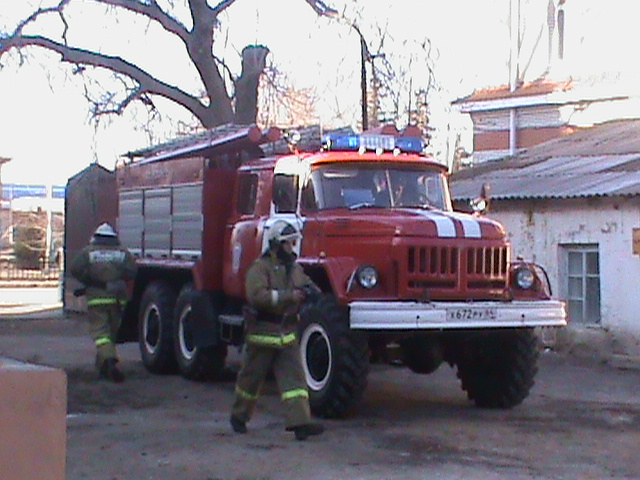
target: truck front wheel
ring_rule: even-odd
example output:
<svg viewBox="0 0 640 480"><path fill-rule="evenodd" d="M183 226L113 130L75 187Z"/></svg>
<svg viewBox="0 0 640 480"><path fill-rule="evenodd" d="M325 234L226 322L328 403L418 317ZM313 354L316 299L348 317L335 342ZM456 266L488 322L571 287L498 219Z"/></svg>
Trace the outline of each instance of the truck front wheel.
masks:
<svg viewBox="0 0 640 480"><path fill-rule="evenodd" d="M300 328L300 347L302 363L310 395L310 408L315 415L328 418L344 417L356 408L366 387L369 364L369 352L366 334L350 330L347 309L340 307L333 296L321 296L319 299L309 302L303 306L300 312L301 321Z"/></svg>
<svg viewBox="0 0 640 480"><path fill-rule="evenodd" d="M176 366L172 337L173 312L176 300L176 295L173 289L166 282L156 281L149 285L142 296L139 313L138 330L139 347L143 364L149 372L161 374L175 372Z"/></svg>
<svg viewBox="0 0 640 480"><path fill-rule="evenodd" d="M477 336L465 343L457 360L457 375L461 382L462 387L467 393L468 398L481 408L511 408L521 403L528 395L537 372L538 349L535 335L532 329L512 329L499 331Z"/></svg>
<svg viewBox="0 0 640 480"><path fill-rule="evenodd" d="M205 347L196 346L193 328L193 304L196 297L206 295L193 289L192 284L187 284L181 291L176 302L174 330L174 342L176 359L180 370L184 377L193 380L209 380L219 377L224 367L227 354L227 346L223 344ZM209 307L206 311L207 321L211 323L215 321L215 312L207 298L200 298Z"/></svg>

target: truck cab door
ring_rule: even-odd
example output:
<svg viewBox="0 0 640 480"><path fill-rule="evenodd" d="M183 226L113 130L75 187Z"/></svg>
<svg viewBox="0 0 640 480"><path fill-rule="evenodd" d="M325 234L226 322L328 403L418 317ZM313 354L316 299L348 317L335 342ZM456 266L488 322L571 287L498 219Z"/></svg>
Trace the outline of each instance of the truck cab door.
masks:
<svg viewBox="0 0 640 480"><path fill-rule="evenodd" d="M229 208L233 208L225 232L225 239L224 243L226 252L223 269L224 289L227 295L240 298L244 297L244 281L247 271L251 264L261 253L261 217L260 212L262 203L261 198L264 194L264 182L258 172L240 172L237 179L236 197L230 203Z"/></svg>
<svg viewBox="0 0 640 480"><path fill-rule="evenodd" d="M262 225L262 251L265 251L268 245L268 232L272 225L278 220L284 220L293 226L300 232L302 231L303 221L298 212L298 179L297 175L276 173L273 178L272 191L272 201L270 207L269 217L265 219ZM296 255L300 256L300 250L301 242L297 242L293 249Z"/></svg>

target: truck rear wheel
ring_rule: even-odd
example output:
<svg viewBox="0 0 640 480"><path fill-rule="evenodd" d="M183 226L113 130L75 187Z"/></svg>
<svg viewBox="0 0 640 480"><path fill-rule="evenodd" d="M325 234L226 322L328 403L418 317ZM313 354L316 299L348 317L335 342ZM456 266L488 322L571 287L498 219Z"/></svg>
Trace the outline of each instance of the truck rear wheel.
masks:
<svg viewBox="0 0 640 480"><path fill-rule="evenodd" d="M322 296L317 300L307 303L301 308L300 344L302 363L310 395L310 406L313 413L321 417L332 418L344 417L352 411L358 404L366 387L369 367L369 353L366 334L350 330L347 311L344 307L340 307L333 296Z"/></svg>
<svg viewBox="0 0 640 480"><path fill-rule="evenodd" d="M172 335L173 312L176 300L176 294L168 283L161 281L156 281L149 285L142 296L139 313L138 330L139 347L143 364L149 372L161 374L176 372L176 363L173 346Z"/></svg>
<svg viewBox="0 0 640 480"><path fill-rule="evenodd" d="M521 403L528 395L533 384L537 369L538 352L536 339L532 329L510 329L476 337L466 344L460 357L457 361L457 375L467 395L478 407L489 408L511 408Z"/></svg>
<svg viewBox="0 0 640 480"><path fill-rule="evenodd" d="M181 373L184 377L193 380L206 380L218 378L224 368L227 352L227 345L218 345L206 347L197 347L195 343L192 321L193 302L196 297L204 294L194 290L192 285L188 284L181 290L176 303L173 336L176 360ZM213 323L215 313L212 306L207 312L207 316L212 317L207 320Z"/></svg>

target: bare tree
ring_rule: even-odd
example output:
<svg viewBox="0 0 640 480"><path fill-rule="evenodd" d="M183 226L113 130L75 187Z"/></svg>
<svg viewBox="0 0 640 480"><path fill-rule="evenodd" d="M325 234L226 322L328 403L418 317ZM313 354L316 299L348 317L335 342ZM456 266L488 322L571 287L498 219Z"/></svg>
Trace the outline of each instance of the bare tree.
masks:
<svg viewBox="0 0 640 480"><path fill-rule="evenodd" d="M39 8L19 23L11 33L0 32L0 62L6 53L15 50L22 56L26 47L39 47L59 54L62 62L74 65L74 73L93 74L99 69L111 71L121 84L120 91L104 91L97 93L88 88L85 95L91 104L92 118L113 114L121 114L134 102L140 102L152 113L157 110L153 97L162 97L183 107L193 115L203 127L209 128L231 122L246 124L256 122L258 102L258 87L261 75L264 71L269 50L265 45L249 45L242 50L242 73L234 78L224 60L213 55L213 47L220 14L232 5L237 0L221 0L213 7L205 0L67 0L60 0L56 5ZM190 60L195 68L202 90L199 94L193 94L186 89L163 80L124 56L111 55L72 44L68 41L74 28L67 11L70 5L82 2L104 5L115 12L127 12L138 15L159 26L182 43ZM53 16L59 20L59 31L49 35L25 33L32 27L48 20ZM319 0L303 0L320 15L332 9ZM191 17L185 22L181 21L176 13L176 5L186 3Z"/></svg>
<svg viewBox="0 0 640 480"><path fill-rule="evenodd" d="M379 42L374 53L370 55L371 62L373 103L370 107L375 123L393 123L399 125L414 125L421 128L425 137L429 137L429 95L436 86L430 40L427 38L422 41L403 41L400 48L389 48L396 53L390 54L385 53L387 43L394 40L387 27L378 27L375 37Z"/></svg>
<svg viewBox="0 0 640 480"><path fill-rule="evenodd" d="M278 125L282 127L293 127L313 125L318 123L318 116L316 110L316 105L318 101L318 97L314 89L299 89L294 87L288 76L273 65L267 65L265 73L261 78L258 114L258 125Z"/></svg>
<svg viewBox="0 0 640 480"><path fill-rule="evenodd" d="M350 13L333 10L318 11L319 14L333 19L349 28L348 32L357 34L361 47L361 79L362 127L373 128L385 123L392 123L399 126L414 125L421 127L425 137L429 137L429 95L437 85L434 72L434 62L431 42L428 37L420 40L399 40L390 32L387 24L373 23L367 17L367 3L354 1L354 8Z"/></svg>

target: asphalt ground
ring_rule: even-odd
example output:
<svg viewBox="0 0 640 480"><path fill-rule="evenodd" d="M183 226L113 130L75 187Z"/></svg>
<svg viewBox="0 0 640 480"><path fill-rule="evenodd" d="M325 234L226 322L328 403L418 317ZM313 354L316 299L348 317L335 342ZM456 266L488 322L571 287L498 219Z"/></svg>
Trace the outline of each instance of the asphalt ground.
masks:
<svg viewBox="0 0 640 480"><path fill-rule="evenodd" d="M54 289L0 291L0 356L60 368L67 373L68 385L66 480L277 480L281 479L418 480L432 479L453 480L640 480L640 462L636 461L640 438L640 371L612 366L594 359L573 357L550 350L542 351L535 386L523 404L511 410L484 410L473 407L462 392L454 370L445 364L432 375L417 375L404 368L382 364L372 365L367 390L357 415L343 420L322 420L328 431L306 442L297 442L283 429L282 408L274 381L267 383L247 435L234 435L228 423L234 388L233 378L212 382L190 382L177 375L152 375L143 368L136 343L118 345L121 365L128 381L117 385L98 380L93 366L94 348L88 334L87 316L63 314ZM237 370L240 360L239 351L231 350L227 365Z"/></svg>

